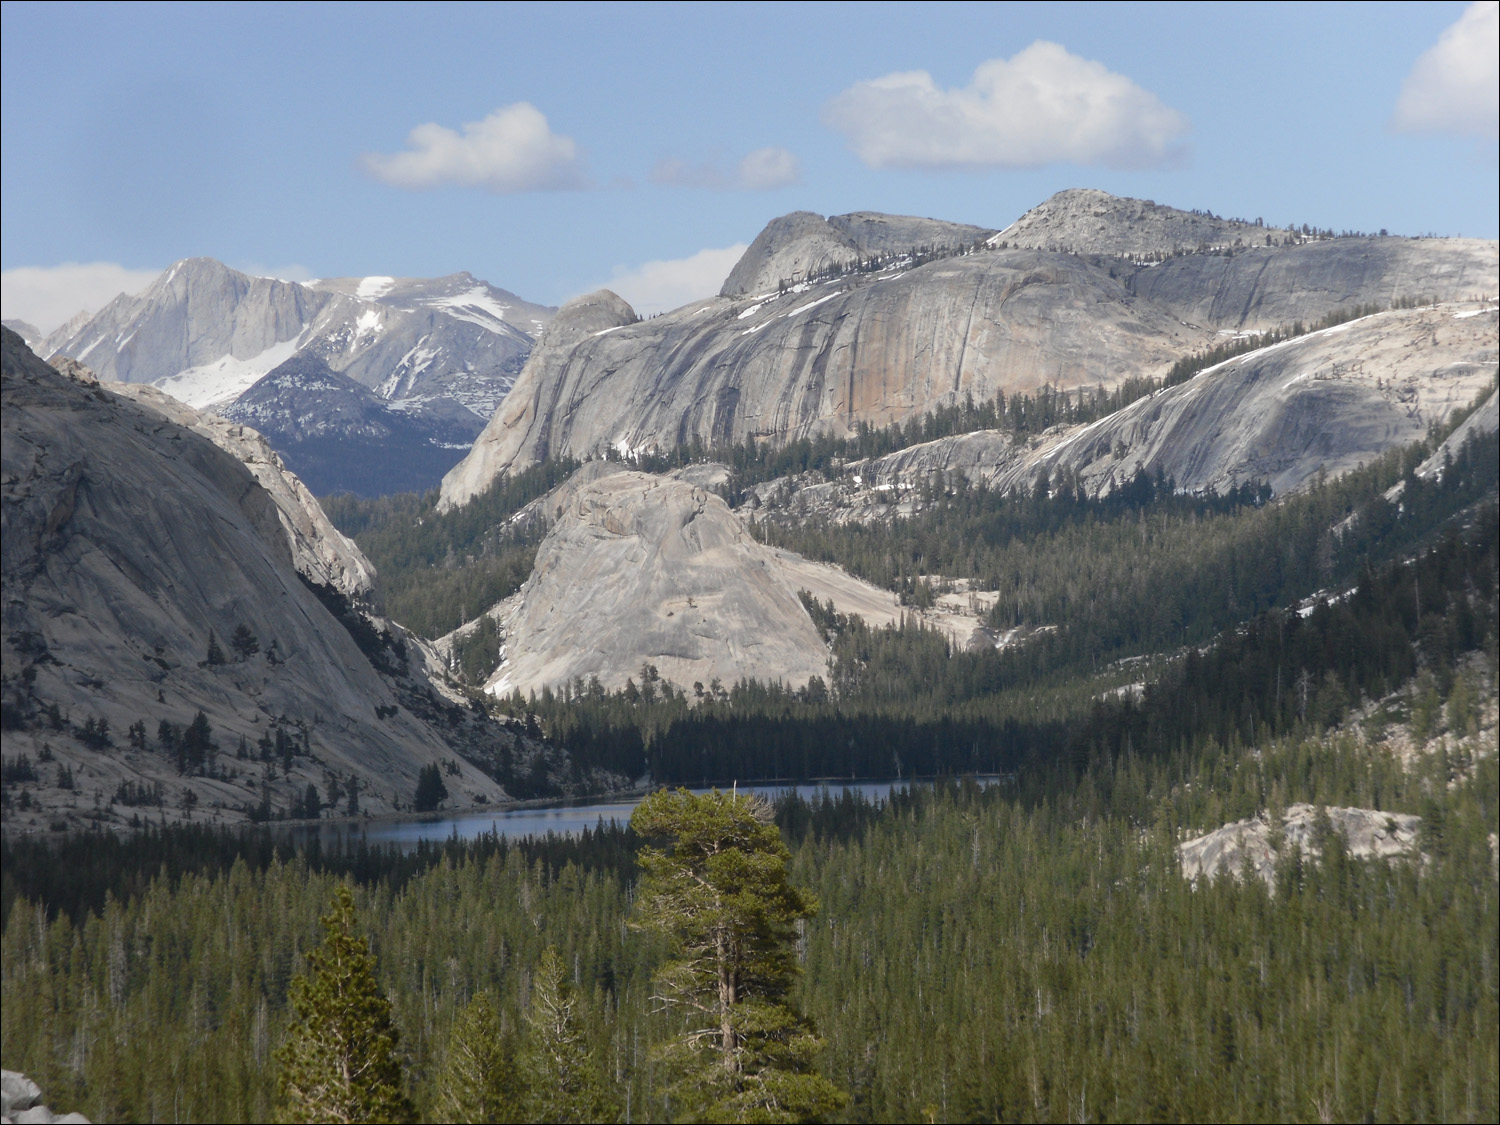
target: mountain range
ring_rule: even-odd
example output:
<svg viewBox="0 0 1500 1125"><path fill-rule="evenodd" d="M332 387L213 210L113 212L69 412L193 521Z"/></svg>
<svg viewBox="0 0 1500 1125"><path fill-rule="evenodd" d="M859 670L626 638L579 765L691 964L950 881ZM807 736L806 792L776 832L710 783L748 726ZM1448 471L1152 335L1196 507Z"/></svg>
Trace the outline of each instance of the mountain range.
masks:
<svg viewBox="0 0 1500 1125"><path fill-rule="evenodd" d="M815 670L771 654L811 623L768 577L846 612L891 621L866 582L824 583L809 560L762 546L751 535L727 552L734 523L827 521L871 527L921 511L923 493L962 481L1000 493L1060 487L1100 500L1144 477L1192 494L1226 495L1247 487L1283 497L1412 442L1492 388L1498 367L1495 242L1300 233L1086 191L1061 192L1001 232L894 216L793 214L773 221L746 251L717 296L642 322L619 296L604 290L564 305L471 453L445 477L439 506L457 513L496 482L554 457L598 458L539 505L553 518L530 581L489 613L503 637L490 691L556 689L583 675L615 688L648 664L681 683L748 676L802 684ZM844 440L976 404L1078 403L1130 391L1100 418L1027 427L983 426L800 474L788 470L750 487L734 511L687 487L730 477L729 466L694 468L682 483L621 471L664 457L741 459L735 451ZM960 614L924 613L962 647L982 635L970 591L956 599ZM731 601L706 597L707 586L739 592Z"/></svg>
<svg viewBox="0 0 1500 1125"><path fill-rule="evenodd" d="M292 442L306 443L310 429L333 441L350 418L347 386L323 407L307 381L308 363L315 362L371 393L365 417L383 400L408 420L386 417L378 425L399 436L395 453L403 467L393 471L389 457L367 456L368 418L352 423L342 464L336 473L312 474L315 488L348 488L360 493L431 487L456 460L503 399L553 311L462 273L435 279L339 278L302 283L246 275L207 257L176 262L139 296L121 295L95 315L69 322L36 344L36 353L50 360L74 359L106 381L153 384L192 406L225 413L267 375L291 359L299 362L253 394L244 408L261 416L298 417Z"/></svg>
<svg viewBox="0 0 1500 1125"><path fill-rule="evenodd" d="M1113 521L1154 497L1255 510L1415 447L1463 407L1479 408L1415 473L1438 481L1466 438L1494 432L1500 263L1495 242L1298 232L1086 191L1061 192L1003 230L865 212L827 218L802 211L770 222L713 296L645 321L609 290L572 300L553 316L463 275L428 283L368 277L303 284L249 278L203 258L178 264L149 290L46 342L53 368L5 335L5 693L7 744L67 765L84 789L48 791L65 823L88 818L77 796L170 787L184 816L194 804L233 820L333 776L362 778L371 808L396 809L420 768L441 761L471 804L546 788L620 785L624 777L577 773L516 710L515 694L621 690L660 679L723 700L733 684L831 685L838 621L933 630L947 650L981 659L1061 635L1057 616L997 613L1001 575L933 569L927 544L893 545L923 517L972 494L1078 506ZM422 493L444 473L440 495L330 506L378 560L403 609L386 609L370 558L332 525L313 495ZM219 774L184 771L168 745L200 712L218 735ZM280 775L251 750L249 766L226 762L240 744L296 745ZM509 700L519 726L491 719L479 689ZM875 543L874 561L859 562L839 527ZM1323 528L1324 551L1344 532Z"/></svg>
<svg viewBox="0 0 1500 1125"><path fill-rule="evenodd" d="M1132 379L1160 378L1176 361L1238 336L1292 327L1349 307L1384 307L1407 298L1449 302L1495 292L1496 243L1477 240L1306 236L1198 216L1092 192L1063 192L998 233L901 217L790 215L772 222L746 251L718 296L642 322L619 296L604 290L565 305L469 455L444 478L443 504L462 504L500 475L555 457L627 456L693 444L771 443L905 422L940 407L1043 389L1112 389Z"/></svg>
<svg viewBox="0 0 1500 1125"><path fill-rule="evenodd" d="M540 745L469 708L467 700L444 686L439 666L420 642L383 615L374 569L353 543L333 528L310 493L254 430L193 409L150 385L102 385L65 376L38 360L15 334L5 329L3 361L3 699L7 769L24 759L40 772L33 815L6 813L10 824L117 825L130 816L235 822L263 807L300 805L307 787L358 789L357 807L375 813L408 805L421 767L441 764L458 801L484 803L506 798L502 778L531 770Z"/></svg>

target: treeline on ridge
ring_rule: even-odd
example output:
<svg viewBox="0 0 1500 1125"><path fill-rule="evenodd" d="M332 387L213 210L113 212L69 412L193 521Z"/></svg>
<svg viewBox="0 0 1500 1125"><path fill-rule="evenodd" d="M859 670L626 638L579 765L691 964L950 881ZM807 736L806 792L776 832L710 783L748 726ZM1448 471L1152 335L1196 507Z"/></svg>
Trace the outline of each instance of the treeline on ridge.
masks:
<svg viewBox="0 0 1500 1125"><path fill-rule="evenodd" d="M544 732L581 763L660 780L715 782L766 777L872 777L1025 770L1060 757L1078 761L1103 752L1174 752L1212 739L1244 746L1296 730L1323 730L1364 699L1379 698L1421 667L1447 685L1464 653L1496 646L1496 508L1492 499L1479 507L1466 531L1454 530L1412 561L1365 569L1348 598L1321 603L1305 616L1296 607L1262 612L1248 628L1224 631L1201 655L1195 645L1146 690L1144 702L1097 703L1098 681L1078 671L1028 667L1025 645L1010 651L955 651L942 634L912 624L878 629L811 603L832 645L829 683L817 679L802 689L756 683L694 685L692 693L659 680L649 665L619 693L581 682L526 698L515 693L500 706L540 717Z"/></svg>
<svg viewBox="0 0 1500 1125"><path fill-rule="evenodd" d="M427 639L440 636L475 618L519 587L529 574L537 544L547 528L543 518L513 529L507 522L521 508L567 478L580 464L564 457L506 475L463 506L439 513L436 491L364 499L343 493L321 501L335 526L355 539L380 572L387 611L405 626ZM1034 395L1016 394L976 403L971 396L881 429L862 422L853 436L801 438L778 445L751 442L712 448L697 440L666 451L641 453L629 463L644 472L662 472L713 460L729 466L732 475L722 491L730 505L738 504L752 485L813 471L832 477L849 472L857 462L949 436L994 428L1021 435L1038 434L1055 425L1092 422L1232 356L1380 311L1373 305L1334 310L1309 327L1299 323L1229 342L1178 361L1163 378L1131 377L1112 390L1097 387L1067 391L1045 386ZM1425 298L1399 298L1392 308L1413 307ZM477 663L482 657L477 646L468 659Z"/></svg>

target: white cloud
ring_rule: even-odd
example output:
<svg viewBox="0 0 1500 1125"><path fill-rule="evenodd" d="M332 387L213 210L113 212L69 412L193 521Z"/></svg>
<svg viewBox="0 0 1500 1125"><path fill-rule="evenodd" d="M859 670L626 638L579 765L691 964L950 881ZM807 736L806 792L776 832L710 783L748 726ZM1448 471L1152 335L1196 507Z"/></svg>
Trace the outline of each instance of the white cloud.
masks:
<svg viewBox="0 0 1500 1125"><path fill-rule="evenodd" d="M713 160L694 165L675 157L662 158L653 168L650 174L651 181L662 185L713 190L741 190L748 191L771 190L800 182L801 168L797 157L783 147L766 147L752 151L741 160L732 174L724 171Z"/></svg>
<svg viewBox="0 0 1500 1125"><path fill-rule="evenodd" d="M481 121L464 124L462 134L437 123L420 124L407 135L407 150L390 155L368 154L362 160L367 171L381 181L407 189L424 189L449 184L483 188L498 193L578 188L585 185L580 151L572 138L552 132L544 115L529 103L521 102L496 109Z"/></svg>
<svg viewBox="0 0 1500 1125"><path fill-rule="evenodd" d="M901 72L854 84L825 105L823 123L847 136L858 157L871 167L975 167L1032 168L1059 162L1133 168L1171 164L1182 156L1181 139L1189 129L1188 119L1124 76L1109 71L1103 64L1073 55L1058 44L1039 40L1009 60L995 59L980 64L967 88L943 90L926 71Z"/></svg>
<svg viewBox="0 0 1500 1125"><path fill-rule="evenodd" d="M1435 45L1422 54L1405 80L1389 125L1394 130L1404 132L1445 132L1496 138L1500 133L1500 3L1490 0L1471 4L1457 22L1444 31Z"/></svg>
<svg viewBox="0 0 1500 1125"><path fill-rule="evenodd" d="M647 316L677 308L694 300L704 299L717 294L727 276L748 247L744 242L721 249L705 249L687 258L649 261L635 268L617 267L607 287L624 297L640 315Z"/></svg>
<svg viewBox="0 0 1500 1125"><path fill-rule="evenodd" d="M0 272L0 298L4 318L24 320L45 333L51 332L80 311L96 312L120 294L138 295L160 275L160 270L133 270L111 262L76 263L69 262L53 267L21 267Z"/></svg>
<svg viewBox="0 0 1500 1125"><path fill-rule="evenodd" d="M664 157L654 165L649 175L650 180L654 183L666 186L726 190L731 186L729 178L716 164L708 161L694 166L677 157Z"/></svg>
<svg viewBox="0 0 1500 1125"><path fill-rule="evenodd" d="M791 185L800 181L801 175L800 163L795 155L786 149L778 147L766 147L752 151L738 165L738 178L741 186L748 190L769 190Z"/></svg>

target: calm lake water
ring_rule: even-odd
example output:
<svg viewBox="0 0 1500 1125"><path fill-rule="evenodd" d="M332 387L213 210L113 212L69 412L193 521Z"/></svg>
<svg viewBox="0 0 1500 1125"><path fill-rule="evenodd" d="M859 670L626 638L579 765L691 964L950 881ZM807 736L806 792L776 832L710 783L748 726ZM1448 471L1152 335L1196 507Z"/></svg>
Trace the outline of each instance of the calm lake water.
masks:
<svg viewBox="0 0 1500 1125"><path fill-rule="evenodd" d="M295 842L306 843L317 837L326 848L358 843L362 839L372 846L394 846L408 852L422 841L441 842L456 837L464 841L492 833L505 837L543 836L549 833L572 835L603 822L624 824L644 798L638 796L625 799L500 810L475 811L434 818L354 823L330 823L322 828L302 827L287 830ZM811 800L823 793L836 798L845 793L856 793L871 801L886 801L893 791L932 782L907 780L756 785L739 787L740 792L756 793L773 800L789 791ZM978 778L980 784L988 784L991 778ZM695 788L690 791L703 794L707 789Z"/></svg>

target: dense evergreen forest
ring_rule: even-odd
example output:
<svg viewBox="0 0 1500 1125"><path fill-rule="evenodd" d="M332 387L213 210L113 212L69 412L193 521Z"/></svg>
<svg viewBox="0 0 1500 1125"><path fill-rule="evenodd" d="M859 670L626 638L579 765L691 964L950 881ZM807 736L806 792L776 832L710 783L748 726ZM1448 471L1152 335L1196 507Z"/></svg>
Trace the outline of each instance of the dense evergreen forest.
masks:
<svg viewBox="0 0 1500 1125"><path fill-rule="evenodd" d="M1353 728L1333 736L1267 739L1254 755L1209 739L1167 755L1133 753L1024 771L1008 782L898 791L890 802L783 800L776 809L794 879L819 901L796 944L796 1000L826 1042L819 1068L848 1098L838 1120L1492 1119L1500 1108L1497 1004L1496 757L1475 754L1463 692L1493 691L1494 651L1459 672L1427 721L1451 739L1407 762ZM38 1079L51 1100L104 1120L269 1120L279 1051L290 1033L289 985L321 937L318 921L340 879L353 884L357 931L369 938L396 1028L407 1090L418 1109L440 1121L456 1026L478 996L497 1011L500 1037L524 1087L536 989L546 986L547 950L573 990L578 1040L600 1074L606 1103L619 1121L674 1117L659 1045L672 1029L650 999L649 979L667 954L659 935L632 927L636 838L626 829L604 828L577 840L451 842L414 853L285 854L268 838L153 833L134 841L4 845L3 1032L8 1064ZM1368 805L1423 815L1423 862L1354 860L1329 836L1320 863L1285 854L1272 885L1226 877L1194 886L1179 874L1173 845L1186 833L1296 801ZM78 849L106 862L78 873ZM1436 682L1408 693L1413 714Z"/></svg>
<svg viewBox="0 0 1500 1125"><path fill-rule="evenodd" d="M1270 609L1157 666L1146 688L1098 697L1099 681L962 651L917 626L879 630L812 604L834 648L830 680L793 693L745 682L689 695L651 675L612 695L587 686L523 702L579 758L649 766L658 777L748 776L770 758L786 775L999 770L999 780L898 791L889 803L785 800L776 808L794 879L818 904L795 934L797 981L789 996L823 1039L817 1069L834 1087L827 1116L842 1120L1493 1119L1500 1107L1500 892L1494 854L1500 772L1494 750L1500 519L1471 446L1430 486L1409 473L1385 543L1412 545L1377 565L1368 550L1348 593ZM449 1092L476 1013L492 1012L497 1048L512 1075L498 1119L570 1119L568 1107L536 1100L553 1088L536 1011L566 993L568 1041L588 1067L594 1116L624 1120L680 1117L682 1088L661 1048L675 1033L652 985L672 954L661 934L638 924L635 834L605 825L579 839L453 841L405 855L371 849L290 851L270 836L150 831L134 839L4 844L2 1030L9 1065L31 1073L54 1101L102 1119L266 1120L304 1020L291 1004L337 884L353 886L349 930L368 940L396 1030L396 1101L436 1121L454 1116ZM1423 860L1357 860L1325 832L1317 862L1287 848L1270 885L1249 876L1191 883L1180 874L1174 846L1187 836L1303 801L1420 814ZM1352 537L1372 510L1346 500ZM1220 516L1253 519L1269 509L1250 502Z"/></svg>
<svg viewBox="0 0 1500 1125"><path fill-rule="evenodd" d="M724 785L757 778L971 777L896 790L889 801L782 799L773 824L741 825L759 843L754 872L783 902L750 974L769 998L757 1011L763 1051L789 1057L817 1115L830 1120L1494 1120L1500 1111L1500 908L1496 686L1500 676L1500 446L1494 434L1471 439L1431 477L1415 470L1462 421L1463 412L1413 446L1273 504L1262 485L1196 497L1148 475L1097 501L1066 477L1008 494L934 478L912 516L867 527L762 507L753 530L764 541L838 564L922 608L956 578L999 596L985 626L1020 643L962 649L913 618L881 628L803 596L830 649L827 675L798 688L753 682L671 685L648 663L618 692L587 682L494 702L588 767L671 783ZM408 853L354 845L296 847L261 826L236 835L192 827L0 845L0 1027L7 1066L33 1076L52 1104L104 1120L269 1120L303 1079L318 1017L319 969L341 958L368 975L365 1006L380 1029L386 1113L429 1120L657 1120L702 1117L663 987L703 973L659 915L688 903L661 840L605 824L581 837L430 843ZM429 638L471 620L524 582L547 526L545 512L515 517L579 466L555 461L505 479L466 508L438 513L435 495L326 500L330 516L376 563L390 616ZM640 464L655 471L710 458L730 465L729 503L753 484L800 472L835 477L857 459L984 426L1024 433L1102 415L1157 387L1143 382L1106 395L1051 392L958 405L901 427L781 447L687 448ZM1419 814L1421 858L1355 859L1332 830L1318 833L1319 860L1282 846L1273 878L1184 879L1176 847L1186 838L1302 801ZM457 674L473 684L492 667L499 636L482 628L458 652ZM1235 341L1174 368L1170 383L1251 346ZM480 1062L509 1077L482 1090L486 1117L470 1118Z"/></svg>

